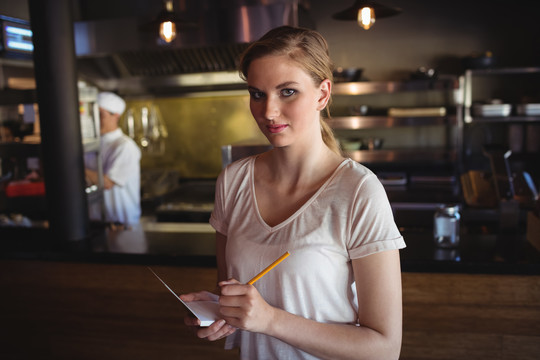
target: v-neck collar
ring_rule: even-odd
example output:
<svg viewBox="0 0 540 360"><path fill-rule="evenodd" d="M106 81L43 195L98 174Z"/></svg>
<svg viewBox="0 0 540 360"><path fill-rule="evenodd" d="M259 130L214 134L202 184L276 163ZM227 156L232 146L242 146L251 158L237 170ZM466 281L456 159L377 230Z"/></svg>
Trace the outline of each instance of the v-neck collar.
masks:
<svg viewBox="0 0 540 360"><path fill-rule="evenodd" d="M260 212L256 197L254 173L255 173L255 163L257 156L253 156L250 161L249 168L249 184L251 191L251 199L258 220L267 231L272 232L276 231L287 225L293 221L309 207L329 185L340 171L351 159L349 158L344 159L337 167L329 177L317 191L299 208L289 217L281 222L271 227L263 218Z"/></svg>

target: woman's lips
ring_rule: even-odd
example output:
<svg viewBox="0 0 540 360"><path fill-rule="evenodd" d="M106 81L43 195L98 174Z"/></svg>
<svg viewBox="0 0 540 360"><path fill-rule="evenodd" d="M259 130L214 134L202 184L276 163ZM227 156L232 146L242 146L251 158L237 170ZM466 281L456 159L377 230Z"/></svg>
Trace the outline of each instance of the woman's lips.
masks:
<svg viewBox="0 0 540 360"><path fill-rule="evenodd" d="M270 133L278 133L284 130L288 125L267 125L267 127Z"/></svg>

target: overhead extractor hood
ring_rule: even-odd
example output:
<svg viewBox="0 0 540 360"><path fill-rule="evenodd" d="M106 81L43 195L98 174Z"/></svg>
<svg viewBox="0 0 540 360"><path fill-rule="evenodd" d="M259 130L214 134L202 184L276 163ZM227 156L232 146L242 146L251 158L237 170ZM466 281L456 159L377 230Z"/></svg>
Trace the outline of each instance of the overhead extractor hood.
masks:
<svg viewBox="0 0 540 360"><path fill-rule="evenodd" d="M79 21L75 22L75 40L78 70L82 78L93 83L102 89L116 91L124 95L164 95L190 92L240 89L244 86L236 71L238 55L252 42L274 27L285 25L313 27L307 15L307 3L301 0L218 0L180 1L181 8L178 15L192 25L181 29L178 33L177 38L168 44L160 41L157 32L143 30L145 24L152 20L153 13L142 16L135 16Z"/></svg>

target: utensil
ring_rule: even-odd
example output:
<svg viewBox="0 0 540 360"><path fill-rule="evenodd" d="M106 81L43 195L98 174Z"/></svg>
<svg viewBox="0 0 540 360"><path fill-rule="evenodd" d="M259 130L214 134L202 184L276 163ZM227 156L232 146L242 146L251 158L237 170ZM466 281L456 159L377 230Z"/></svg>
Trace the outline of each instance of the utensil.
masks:
<svg viewBox="0 0 540 360"><path fill-rule="evenodd" d="M144 148L148 147L150 142L148 138L147 137L149 118L148 117L148 109L147 107L143 107L141 111L141 113L142 135L140 141L141 146Z"/></svg>
<svg viewBox="0 0 540 360"><path fill-rule="evenodd" d="M530 191L531 191L533 198L535 201L539 199L539 195L537 189L531 176L528 172L524 171L522 174L523 177L528 186Z"/></svg>

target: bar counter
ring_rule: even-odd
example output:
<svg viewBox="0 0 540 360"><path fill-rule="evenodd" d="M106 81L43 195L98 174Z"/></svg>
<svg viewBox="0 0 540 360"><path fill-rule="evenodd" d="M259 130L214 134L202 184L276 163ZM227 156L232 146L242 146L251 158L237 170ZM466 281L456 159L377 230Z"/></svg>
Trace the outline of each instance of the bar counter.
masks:
<svg viewBox="0 0 540 360"><path fill-rule="evenodd" d="M0 285L4 291L0 303L0 317L4 326L0 340L0 359L117 359L180 358L190 360L210 359L227 360L238 359L238 351L223 350L223 341L211 342L196 338L183 324L184 311L177 300L157 281L146 267L151 266L176 292L183 293L214 288L217 277L213 231L207 223L157 223L151 220L144 222L143 237L124 239L117 233L98 232L86 241L54 245L54 241L38 231L15 231L10 234L1 228ZM485 229L463 228L460 245L457 249L444 250L434 247L431 228L411 228L401 230L408 246L401 251L403 302L403 339L400 360L497 359L537 360L540 347L540 254L525 238L523 230L512 233L485 233Z"/></svg>
<svg viewBox="0 0 540 360"><path fill-rule="evenodd" d="M107 230L94 230L92 236L88 239L67 244L57 244L47 235L49 231L23 228L16 229L1 228L2 259L25 259L119 264L216 267L214 230L207 223L159 223L150 217L142 220L143 233L134 235L129 232L111 232ZM445 249L436 247L432 238L432 228L421 228L401 229L407 245L401 252L402 272L444 273L540 275L540 252L526 240L525 230L487 232L483 229L463 228L459 246L454 249Z"/></svg>

